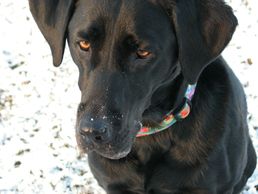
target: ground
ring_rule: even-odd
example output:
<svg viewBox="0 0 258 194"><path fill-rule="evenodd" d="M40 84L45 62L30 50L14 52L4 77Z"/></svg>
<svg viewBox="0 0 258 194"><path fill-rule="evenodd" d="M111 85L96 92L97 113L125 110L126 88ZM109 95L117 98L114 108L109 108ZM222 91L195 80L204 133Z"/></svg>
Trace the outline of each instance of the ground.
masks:
<svg viewBox="0 0 258 194"><path fill-rule="evenodd" d="M80 156L76 147L74 126L77 103L81 100L77 84L78 72L66 49L64 61L60 68L53 68L49 48L33 21L28 8L27 1L7 0L0 0L0 7L0 194L18 194L23 193L27 194L60 193L70 194L74 193L91 194L104 194L91 175L87 162L87 157ZM237 31L232 41L223 54L244 86L247 98L249 112L248 119L250 131L256 150L258 150L258 91L257 86L258 74L258 5L256 0L228 0L239 20ZM257 169L247 184L244 194L257 194L256 189L258 182L258 171Z"/></svg>

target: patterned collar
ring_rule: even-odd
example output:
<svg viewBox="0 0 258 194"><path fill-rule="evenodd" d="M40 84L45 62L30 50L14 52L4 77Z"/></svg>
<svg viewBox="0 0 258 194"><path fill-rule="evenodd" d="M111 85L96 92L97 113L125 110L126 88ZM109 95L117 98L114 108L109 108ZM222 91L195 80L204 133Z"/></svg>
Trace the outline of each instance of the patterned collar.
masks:
<svg viewBox="0 0 258 194"><path fill-rule="evenodd" d="M167 129L177 122L178 121L179 121L186 118L190 113L191 105L191 101L195 92L196 86L196 84L192 85L188 85L185 95L184 102L182 106L177 109L179 111L172 111L167 114L158 126L153 128L149 127L142 127L138 133L136 137L141 137L151 135L162 131Z"/></svg>

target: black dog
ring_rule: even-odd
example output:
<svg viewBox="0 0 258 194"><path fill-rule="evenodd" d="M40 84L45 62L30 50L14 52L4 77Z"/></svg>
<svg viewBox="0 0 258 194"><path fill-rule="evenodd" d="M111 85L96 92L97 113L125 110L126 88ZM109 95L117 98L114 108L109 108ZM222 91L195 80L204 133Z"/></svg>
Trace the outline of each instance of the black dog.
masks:
<svg viewBox="0 0 258 194"><path fill-rule="evenodd" d="M78 144L82 151L88 152L90 166L100 185L110 194L239 194L256 166L256 155L248 132L246 102L244 92L238 80L220 55L234 33L237 21L230 8L221 0L59 0L29 0L31 11L40 29L51 47L55 67L61 64L66 39L68 41L71 54L80 71L79 86L82 94L81 103L78 109L76 135Z"/></svg>

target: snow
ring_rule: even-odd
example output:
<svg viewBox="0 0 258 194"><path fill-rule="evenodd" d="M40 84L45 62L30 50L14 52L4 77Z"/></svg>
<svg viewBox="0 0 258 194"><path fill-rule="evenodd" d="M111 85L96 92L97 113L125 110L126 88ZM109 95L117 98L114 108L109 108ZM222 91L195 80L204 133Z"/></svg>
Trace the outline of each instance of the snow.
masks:
<svg viewBox="0 0 258 194"><path fill-rule="evenodd" d="M1 0L0 5L0 107L0 194L33 193L64 193L101 194L105 193L98 186L91 173L87 164L87 157L80 155L76 146L74 129L77 104L80 100L80 94L77 84L78 72L70 57L68 51L65 55L63 64L58 69L52 66L52 60L49 48L32 19L28 8L27 1ZM258 59L258 36L258 5L256 0L229 0L230 4L234 9L239 21L239 25L232 41L223 54L243 84L247 97L249 112L248 118L250 131L256 150L258 150L258 91L257 87ZM244 194L256 194L256 188L258 184L258 170L249 180Z"/></svg>

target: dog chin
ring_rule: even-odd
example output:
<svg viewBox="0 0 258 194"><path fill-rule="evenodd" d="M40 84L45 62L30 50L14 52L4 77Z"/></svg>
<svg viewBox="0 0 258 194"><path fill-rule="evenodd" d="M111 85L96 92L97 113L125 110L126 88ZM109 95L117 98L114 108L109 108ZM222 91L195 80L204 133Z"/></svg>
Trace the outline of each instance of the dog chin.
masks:
<svg viewBox="0 0 258 194"><path fill-rule="evenodd" d="M113 160L117 160L121 159L125 157L131 152L131 148L130 147L122 150L118 151L113 150L97 149L90 146L86 146L79 143L78 145L79 151L80 149L80 154L84 155L85 154L89 154L93 152L94 152L103 157L109 159Z"/></svg>
<svg viewBox="0 0 258 194"><path fill-rule="evenodd" d="M130 153L131 149L126 149L128 150L119 151L121 152L113 153L101 152L96 150L96 153L100 155L105 158L113 160L118 160L124 158Z"/></svg>

